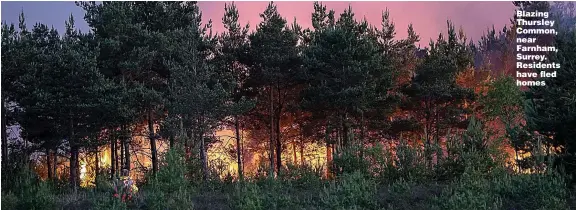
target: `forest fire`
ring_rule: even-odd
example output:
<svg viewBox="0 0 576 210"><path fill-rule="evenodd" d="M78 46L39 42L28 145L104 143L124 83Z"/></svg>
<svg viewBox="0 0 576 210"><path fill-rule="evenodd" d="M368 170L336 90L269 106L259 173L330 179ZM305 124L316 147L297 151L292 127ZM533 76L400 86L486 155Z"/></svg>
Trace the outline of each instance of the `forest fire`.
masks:
<svg viewBox="0 0 576 210"><path fill-rule="evenodd" d="M226 129L215 132L218 141L211 145L207 152L209 164L218 174L222 178L229 176L236 178L238 177L238 165L237 160L235 134L233 130ZM287 145L282 154L284 158L282 161L283 165L292 164L297 165L308 164L314 168L321 168L325 167L326 156L325 147L314 143L308 143L303 145L298 146L294 144ZM251 140L247 132L241 131L243 141L241 143L242 157L244 175L249 177L256 175L263 165L268 164L267 151L260 148L266 148L265 142L259 142Z"/></svg>
<svg viewBox="0 0 576 210"><path fill-rule="evenodd" d="M216 141L210 144L207 150L208 163L213 172L217 173L220 178L230 177L234 178L238 178L238 168L235 135L234 131L229 129L223 129L215 132ZM282 162L283 166L290 165L305 165L317 170L326 171L327 152L326 145L315 143L303 143L290 140L286 140L282 154ZM96 171L100 169L101 175L108 177L112 164L112 152L109 145L99 147L98 152L82 152L80 156L80 178L82 187L94 187L97 175ZM267 141L257 141L251 138L248 131L241 131L242 137L241 147L242 153L243 170L246 177L256 176L263 171L267 171L267 166L269 163L267 147ZM143 180L145 173L151 170L151 160L149 152L149 140L147 136L135 133L132 137L130 162L131 176L133 180ZM517 172L530 173L529 171L519 169L517 161L530 157L530 153L524 153L517 155L510 145L506 143L502 145L502 151L507 153L507 165L512 168ZM63 159L58 162L57 177L67 178L68 162ZM159 156L161 159L168 148L168 143L163 140L158 140ZM35 169L42 177L46 178L46 168L41 165ZM395 154L394 147L387 147L386 151ZM140 126L145 130L145 125ZM119 155L119 150L115 152Z"/></svg>
<svg viewBox="0 0 576 210"><path fill-rule="evenodd" d="M232 129L226 128L214 132L215 141L210 143L207 148L207 156L208 164L212 171L221 178L238 178L238 169L235 134ZM326 171L327 167L326 163L329 155L326 145L320 141L304 142L296 141L297 137L292 137L283 140L282 159L282 165L305 165L317 170ZM242 163L244 176L249 177L256 176L268 170L269 160L268 140L256 135L250 135L250 131L240 130L242 142L241 141ZM99 147L97 151L85 151L80 153L80 183L82 187L93 187L97 178L97 174L108 178L113 162L113 153L109 144ZM142 123L133 130L130 143L130 175L132 179L143 181L145 173L151 170L150 141L146 134L147 130L146 124ZM519 170L518 161L530 157L530 153L516 154L509 143L503 143L501 150L508 154L507 165L518 172L531 173L525 170ZM56 176L66 178L68 171L68 162L63 158L58 161ZM162 139L157 140L159 158L161 159L169 147L168 142ZM504 131L502 126L498 123L492 123L488 125L495 131L495 136L502 136ZM35 169L45 178L47 169L41 165ZM116 163L116 173L123 167L119 159ZM391 147L385 151L395 155L395 148ZM117 159L122 151L115 151ZM284 122L286 128L291 122Z"/></svg>
<svg viewBox="0 0 576 210"><path fill-rule="evenodd" d="M236 159L234 132L231 130L220 130L215 133L218 141L211 144L207 152L209 165L222 178L229 176L236 178L238 177L238 165ZM283 154L286 158L282 161L284 165L289 164L298 165L307 164L311 167L316 169L325 170L326 162L326 147L315 143L308 143L301 146L291 145L284 150ZM112 165L110 146L104 146L99 149L97 158L95 153L82 153L80 160L80 175L82 187L93 187L96 179L96 170L109 171ZM136 180L143 180L145 172L151 168L151 160L145 149L147 149L149 144L147 137L134 136L134 143L131 145L134 150L132 150L131 163L131 177ZM268 159L260 155L249 152L255 148L248 146L243 148L243 152L244 156L242 157L244 173L248 177L256 175L263 164L267 164ZM161 158L168 146L164 141L159 153ZM251 145L248 135L244 134L244 138L243 144ZM265 155L265 150L260 152ZM98 167L95 166L98 162Z"/></svg>
<svg viewBox="0 0 576 210"><path fill-rule="evenodd" d="M557 2L515 2L507 8L502 4L464 5L418 3L400 6L422 13L438 10L441 15L411 15L388 9L374 14L365 8L382 8L387 5L348 6L310 2L296 6L310 15L286 20L274 2L258 5L226 3L220 17L214 17L214 5L209 6L210 17L201 17L210 3L148 1L144 2L75 2L84 13L82 25L90 29L80 31L73 16L66 21L64 30L48 27L54 23L37 23L30 27L23 11L16 21L7 21L2 28L2 127L2 207L9 209L278 209L468 209L480 206L492 209L567 209L571 203L576 171L575 89L568 85L575 81L576 34L572 26L576 23L576 5ZM524 23L541 17L520 17L520 11L541 11L554 25L555 34L521 34L520 27L537 32L543 27ZM479 21L445 16L446 10L467 9L476 17L488 17L480 27L494 26L485 31L465 30ZM531 67L557 67L548 72L527 67L531 56L517 56L518 52L537 50L529 45L546 46L537 59L543 64ZM258 22L248 18L240 10L265 7ZM524 78L530 71L545 72L538 77ZM507 11L498 21L492 20L500 9ZM546 86L531 87L527 79ZM5 130L12 126L20 128L15 132ZM527 48L517 48L519 42L526 44ZM214 18L222 21L213 25Z"/></svg>

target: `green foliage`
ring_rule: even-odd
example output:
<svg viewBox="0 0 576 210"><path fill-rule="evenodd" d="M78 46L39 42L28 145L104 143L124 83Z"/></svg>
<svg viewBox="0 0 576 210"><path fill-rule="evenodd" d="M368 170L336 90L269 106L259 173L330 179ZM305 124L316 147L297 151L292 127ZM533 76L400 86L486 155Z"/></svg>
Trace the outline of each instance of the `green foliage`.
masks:
<svg viewBox="0 0 576 210"><path fill-rule="evenodd" d="M433 175L433 171L430 171L425 160L425 152L429 146L422 147L409 145L405 140L401 139L395 150L396 154L392 156L392 153L388 152L383 156L387 159L380 164L382 170L380 172L380 178L383 182L388 183L401 179L402 180L421 181L430 179Z"/></svg>
<svg viewBox="0 0 576 210"><path fill-rule="evenodd" d="M116 210L124 210L128 209L128 203L124 202L123 202L119 199L115 197L113 197L111 193L105 193L103 194L93 194L90 199L90 200L93 205L93 209L98 210L103 210L107 209Z"/></svg>
<svg viewBox="0 0 576 210"><path fill-rule="evenodd" d="M498 118L506 125L510 125L517 119L519 115L523 114L523 103L524 97L522 92L515 83L516 82L514 78L510 76L506 76L498 78L490 84L487 93L479 99L479 102L483 107L485 115L490 119Z"/></svg>
<svg viewBox="0 0 576 210"><path fill-rule="evenodd" d="M326 12L326 8L321 4L315 4L314 23L315 29L310 36L310 41L302 53L304 68L300 77L305 85L302 94L302 100L301 105L305 111L311 112L312 116L325 120L324 124L337 127L341 134L341 142L326 141L331 144L336 144L344 148L352 145L353 133L350 126L355 126L353 122L363 129L369 125L384 127L386 121L374 115L364 114L369 112L384 115L390 113L393 103L389 103L388 91L392 86L392 58L382 51L376 31L365 21L355 21L355 15L350 7L343 12L337 20L334 17L334 11ZM364 129L359 136L359 141L365 140L365 134Z"/></svg>
<svg viewBox="0 0 576 210"><path fill-rule="evenodd" d="M531 174L512 176L508 175L492 184L492 187L496 187L498 194L503 197L503 206L508 209L512 208L521 209L567 209L567 189L563 178L555 173L549 173L547 174Z"/></svg>
<svg viewBox="0 0 576 210"><path fill-rule="evenodd" d="M435 207L438 209L567 209L567 195L563 180L555 174L547 174L541 175L537 174L529 175L502 175L491 178L484 178L473 175L465 174L461 179L448 186L437 199Z"/></svg>
<svg viewBox="0 0 576 210"><path fill-rule="evenodd" d="M437 201L437 209L501 209L502 205L502 201L500 197L494 195L491 191L492 187L492 183L484 178L478 177L469 177L466 173L460 180L456 180L452 185L443 191Z"/></svg>
<svg viewBox="0 0 576 210"><path fill-rule="evenodd" d="M425 144L440 141L439 137L445 135L449 129L465 129L467 124L465 115L473 113L471 107L462 106L462 104L473 102L475 97L473 90L458 82L458 76L472 69L473 63L471 50L467 43L465 35L462 30L457 34L455 27L449 20L447 23L447 36L440 34L436 42L431 41L430 46L422 61L415 69L415 75L409 84L403 85L400 92L406 97L403 101L402 109L411 112L410 118L418 119L420 126L423 130Z"/></svg>
<svg viewBox="0 0 576 210"><path fill-rule="evenodd" d="M286 169L279 177L280 180L284 181L289 183L296 188L305 189L314 189L319 188L322 184L322 175L324 172L323 168L319 167L320 168L314 168L309 165L299 165L287 164Z"/></svg>
<svg viewBox="0 0 576 210"><path fill-rule="evenodd" d="M265 209L264 207L263 198L261 190L258 185L256 185L252 183L247 182L244 186L240 187L237 188L235 195L235 207L239 209L251 209L256 210L261 209Z"/></svg>
<svg viewBox="0 0 576 210"><path fill-rule="evenodd" d="M442 184L427 182L423 184L420 184L400 178L383 189L379 196L383 196L379 200L379 204L387 209L429 209L435 198L438 195L442 192Z"/></svg>
<svg viewBox="0 0 576 210"><path fill-rule="evenodd" d="M340 175L348 173L353 173L357 171L362 174L366 175L370 175L371 162L370 162L365 158L360 156L360 153L365 149L357 146L352 146L346 148L340 153L334 155L333 160L333 164L330 168L331 172L337 174L335 175Z"/></svg>
<svg viewBox="0 0 576 210"><path fill-rule="evenodd" d="M304 30L295 22L290 26L272 2L260 16L262 20L253 33L238 23L239 15L235 5L226 5L222 22L227 31L217 36L212 35L211 22L202 27L201 11L195 2L80 2L92 32L82 33L75 29L73 16L66 23L66 31L61 35L41 22L28 30L22 13L19 26L2 24L2 121L21 126L26 148L22 154L11 148L10 156L6 159L7 139L3 138L2 207L12 209L189 209L211 203L242 209L567 209L568 189L562 177L552 172L551 155L542 151L559 146L556 166L563 166L569 177L576 175L575 163L576 73L574 66L576 36L572 28L564 27L554 41L559 51L549 59L562 65L555 78L545 78L546 87L532 87L525 94L516 86L513 77L501 77L487 84L489 91L476 102L472 89L460 82L462 73L477 73L478 67L493 70L506 65L511 55L514 30L505 29L497 35L494 29L480 41L478 48L468 42L463 31L457 31L452 23L448 21L447 37L442 35L425 50L415 46L420 39L410 24L406 40L395 40L395 27L387 10L383 13L380 30L358 20L350 7L337 17L323 5L315 2L312 17L313 30ZM100 136L101 132L120 128L124 132L148 120L153 170L142 190L127 204L111 195L112 185L104 174L98 176L95 189L68 191L53 180L44 183L30 169L28 163L32 152L70 151L70 185L78 184L79 154L110 142ZM261 138L269 128L271 163L259 162L272 170L260 170L254 179L214 178L226 169L224 164L208 164L207 149L215 140L211 135L216 129L233 124L236 129L246 130ZM309 166L282 165L283 139L295 136L303 144L319 140L335 151L326 179L323 170ZM521 168L532 169L537 174L517 174L506 171L500 136L495 137L485 125L470 115L505 124L507 136L516 152L531 152L532 156L519 162ZM532 2L514 2L519 8L544 10L551 7L564 15L571 15L573 4L555 4ZM169 151L161 158L157 158L154 123L162 123L162 135L172 137ZM243 142L238 137L236 153L239 163L242 158ZM556 24L565 26L574 23L573 15ZM246 151L263 150L255 145L247 145ZM274 177L274 163L280 173ZM525 117L527 126L519 123Z"/></svg>
<svg viewBox="0 0 576 210"><path fill-rule="evenodd" d="M8 205L16 205L15 209L54 209L56 206L57 197L55 192L48 182L41 181L34 172L29 169L26 164L16 162L15 164L20 164L12 174L9 175L13 178L8 183L4 182L7 186L2 190L3 194L2 200L4 201L4 192L7 196L6 200Z"/></svg>
<svg viewBox="0 0 576 210"><path fill-rule="evenodd" d="M461 172L478 172L483 174L487 174L490 172L495 172L498 168L504 164L505 154L502 149L502 147L498 139L491 139L487 132L486 132L482 123L474 118L471 118L468 128L455 142L454 139L447 140L450 141L448 151L448 162L458 163L462 168Z"/></svg>
<svg viewBox="0 0 576 210"><path fill-rule="evenodd" d="M307 205L302 205L305 199L300 198L294 194L297 191L291 186L289 182L282 182L274 180L265 180L262 182L245 182L238 185L234 193L234 206L239 209L301 209Z"/></svg>
<svg viewBox="0 0 576 210"><path fill-rule="evenodd" d="M5 193L2 190L1 196L1 200L2 208L9 209L16 209L18 205L18 197L12 193L11 192Z"/></svg>
<svg viewBox="0 0 576 210"><path fill-rule="evenodd" d="M359 172L352 172L354 173L343 174L338 180L330 182L328 186L321 192L321 203L323 208L330 209L376 209L377 203L375 196L377 191L376 182L372 179Z"/></svg>
<svg viewBox="0 0 576 210"><path fill-rule="evenodd" d="M150 175L148 178L148 184L142 188L146 189L145 200L146 206L151 209L191 209L193 205L191 197L194 191L191 187L190 181L185 178L187 171L187 165L184 158L185 156L182 150L177 148L171 148L165 155L165 156L161 163L161 168L156 175Z"/></svg>
<svg viewBox="0 0 576 210"><path fill-rule="evenodd" d="M559 52L550 55L550 60L560 64L561 68L555 69L557 73L556 77L543 78L547 86L536 87L532 87L526 92L527 102L525 107L526 111L527 130L533 132L537 132L545 137L542 141L545 145L555 147L563 147L558 152L564 156L558 159L557 162L563 162L562 167L565 172L574 176L576 173L573 162L576 160L576 141L573 140L576 135L576 127L572 125L576 124L576 67L573 60L576 55L576 32L572 31L555 37L555 45Z"/></svg>

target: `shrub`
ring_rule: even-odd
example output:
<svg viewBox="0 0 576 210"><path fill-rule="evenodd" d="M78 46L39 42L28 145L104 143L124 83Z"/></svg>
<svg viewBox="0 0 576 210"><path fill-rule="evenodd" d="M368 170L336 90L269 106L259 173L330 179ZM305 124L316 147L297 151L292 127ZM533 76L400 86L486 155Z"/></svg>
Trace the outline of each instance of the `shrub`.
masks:
<svg viewBox="0 0 576 210"><path fill-rule="evenodd" d="M486 178L465 173L460 180L455 182L443 192L441 196L437 198L435 208L440 209L524 209L528 210L533 209L567 209L566 192L566 188L562 179L558 175L545 174L509 175L507 174Z"/></svg>
<svg viewBox="0 0 576 210"><path fill-rule="evenodd" d="M239 209L248 209L255 210L264 209L264 203L262 193L258 185L250 182L245 182L242 186L238 186L237 191L236 189L234 198L235 203L235 207Z"/></svg>
<svg viewBox="0 0 576 210"><path fill-rule="evenodd" d="M355 145L348 147L344 148L341 152L334 155L333 160L333 165L329 167L331 172L338 176L343 174L350 173L359 172L365 175L369 175L370 173L371 164L369 160L361 156L360 154L363 154L365 149L360 146Z"/></svg>
<svg viewBox="0 0 576 210"><path fill-rule="evenodd" d="M322 186L322 176L323 172L322 167L314 168L308 165L299 165L287 164L285 168L280 175L280 179L285 182L290 182L294 187L302 189L303 188L318 188Z"/></svg>
<svg viewBox="0 0 576 210"><path fill-rule="evenodd" d="M461 179L453 181L451 185L447 187L437 199L435 199L436 203L433 207L433 209L445 209L449 210L466 209L501 209L502 205L502 200L491 191L491 182L482 177L472 176L468 176L468 174L464 174Z"/></svg>
<svg viewBox="0 0 576 210"><path fill-rule="evenodd" d="M449 180L456 179L465 173L478 173L486 175L499 173L504 171L503 167L506 153L502 150L501 139L490 139L490 135L486 132L481 122L472 118L468 126L467 130L460 135L447 135L446 155L439 155L439 162L435 167L436 175L439 180Z"/></svg>
<svg viewBox="0 0 576 210"><path fill-rule="evenodd" d="M503 205L506 209L545 209L549 210L558 209L567 209L567 190L563 177L551 173L549 174L523 174L511 176L507 175L503 178L495 180L492 187L502 197Z"/></svg>
<svg viewBox="0 0 576 210"><path fill-rule="evenodd" d="M187 165L184 158L185 156L182 150L178 148L171 148L166 154L161 163L162 166L155 176L149 175L147 186L142 187L147 190L147 194L143 194L146 205L149 209L192 209L193 205L191 196L192 192L189 181L185 177L187 173Z"/></svg>
<svg viewBox="0 0 576 210"><path fill-rule="evenodd" d="M330 182L328 186L324 188L323 192L321 194L321 204L323 208L328 209L373 209L377 207L376 197L377 187L376 182L372 179L365 177L361 172L357 171L352 173L343 175L337 180Z"/></svg>
<svg viewBox="0 0 576 210"><path fill-rule="evenodd" d="M10 197L15 195L16 199L7 200L8 204L12 201L17 201L16 209L54 209L56 205L56 197L52 186L46 182L42 182L32 170L28 166L25 162L14 162L12 166L10 177L14 177L11 181L6 183L9 187L6 188L6 192Z"/></svg>
<svg viewBox="0 0 576 210"><path fill-rule="evenodd" d="M10 192L6 193L2 192L1 195L1 208L6 209L16 209L16 208L18 204L18 197L14 195L14 194Z"/></svg>
<svg viewBox="0 0 576 210"><path fill-rule="evenodd" d="M302 209L302 203L293 193L294 188L288 182L284 182L277 180L272 180L262 180L255 182L248 181L237 185L234 196L234 206L238 209L255 209L253 210L262 209Z"/></svg>
<svg viewBox="0 0 576 210"><path fill-rule="evenodd" d="M419 146L412 146L402 139L401 138L396 148L396 154L394 155L390 152L386 153L389 158L382 166L383 170L380 174L382 180L386 183L392 183L397 180L401 179L413 181L424 181L429 180L431 172L427 166L427 161L424 155L427 148Z"/></svg>
<svg viewBox="0 0 576 210"><path fill-rule="evenodd" d="M418 183L400 178L391 184L380 193L380 197L379 201L380 205L386 207L386 209L429 209L430 205L434 200L436 196L437 196L441 193L442 187L441 185L434 183Z"/></svg>

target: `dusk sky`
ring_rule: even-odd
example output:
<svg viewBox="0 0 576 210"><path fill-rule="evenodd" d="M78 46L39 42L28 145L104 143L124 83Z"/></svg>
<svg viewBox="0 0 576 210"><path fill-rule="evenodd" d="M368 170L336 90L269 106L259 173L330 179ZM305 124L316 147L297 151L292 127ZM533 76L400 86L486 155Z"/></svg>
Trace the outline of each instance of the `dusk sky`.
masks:
<svg viewBox="0 0 576 210"><path fill-rule="evenodd" d="M405 37L408 24L412 23L415 30L420 36L422 46L427 45L430 39L436 39L439 33L446 31L446 20L452 20L457 27L462 26L468 37L477 40L489 28L493 26L498 30L509 23L515 8L511 2L343 2L324 2L328 9L333 9L338 14L342 13L350 4L358 19L365 17L369 23L379 27L380 25L382 11L388 8L392 19L396 25L397 37L401 38ZM62 32L64 28L64 22L72 13L76 19L76 26L83 31L89 30L87 25L83 18L83 10L75 5L74 2L2 2L2 22L13 23L17 24L19 12L24 11L28 26L32 27L34 23L39 22L52 26ZM304 28L311 28L311 14L313 10L313 1L309 2L275 2L280 13L290 23L296 18L298 23ZM264 11L268 3L263 1L257 2L235 2L238 8L240 16L240 22L244 24L249 23L251 30L255 28L260 21L259 14ZM199 2L199 6L203 14L203 20L212 19L215 32L223 30L221 19L224 12L224 2L206 2Z"/></svg>

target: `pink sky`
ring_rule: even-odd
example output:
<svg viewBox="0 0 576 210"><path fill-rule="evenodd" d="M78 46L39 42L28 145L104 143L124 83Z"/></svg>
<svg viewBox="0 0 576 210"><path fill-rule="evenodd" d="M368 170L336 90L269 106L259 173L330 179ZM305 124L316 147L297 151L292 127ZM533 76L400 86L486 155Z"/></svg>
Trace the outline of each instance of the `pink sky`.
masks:
<svg viewBox="0 0 576 210"><path fill-rule="evenodd" d="M490 27L495 26L496 30L500 30L505 25L509 24L515 8L511 2L323 2L328 10L333 9L338 15L351 5L356 18L365 17L371 25L380 26L382 10L389 9L391 18L396 25L397 37L402 38L407 35L407 27L411 22L415 30L420 36L422 47L427 46L430 38L436 39L439 33L446 31L446 22L449 18L457 27L462 26L468 37L477 40ZM296 17L298 23L304 28L311 28L311 15L313 11L313 2L275 2L280 14L291 24ZM239 10L240 22L244 25L249 22L251 29L255 29L260 21L259 14L264 11L269 2L234 2ZM199 2L199 7L203 14L203 20L212 19L214 31L219 32L224 29L221 20L224 13L224 4L229 2Z"/></svg>

